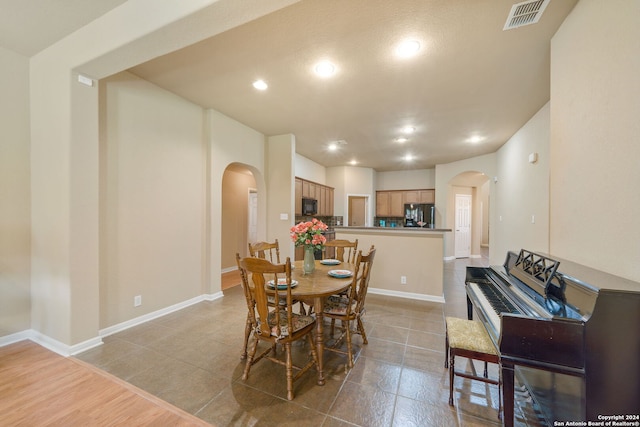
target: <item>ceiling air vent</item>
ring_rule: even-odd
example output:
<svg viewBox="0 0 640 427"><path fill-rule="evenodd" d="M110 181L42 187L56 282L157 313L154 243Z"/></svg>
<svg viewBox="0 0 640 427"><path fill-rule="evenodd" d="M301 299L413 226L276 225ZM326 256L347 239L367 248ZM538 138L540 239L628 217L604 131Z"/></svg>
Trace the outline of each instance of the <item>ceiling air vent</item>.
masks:
<svg viewBox="0 0 640 427"><path fill-rule="evenodd" d="M519 3L513 5L510 12L504 27L503 30L508 30L531 24L537 23L548 4L550 0L531 0Z"/></svg>

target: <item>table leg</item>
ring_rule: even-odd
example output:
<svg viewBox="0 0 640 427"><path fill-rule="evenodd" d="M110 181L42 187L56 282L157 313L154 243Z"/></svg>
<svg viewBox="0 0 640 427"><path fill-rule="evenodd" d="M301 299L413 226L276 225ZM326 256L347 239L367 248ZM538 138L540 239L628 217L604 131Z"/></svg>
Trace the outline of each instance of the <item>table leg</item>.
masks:
<svg viewBox="0 0 640 427"><path fill-rule="evenodd" d="M324 385L325 381L323 368L324 348L323 325L323 320L324 298L316 297L314 300L314 308L316 315L316 346L318 362L318 376L317 385Z"/></svg>

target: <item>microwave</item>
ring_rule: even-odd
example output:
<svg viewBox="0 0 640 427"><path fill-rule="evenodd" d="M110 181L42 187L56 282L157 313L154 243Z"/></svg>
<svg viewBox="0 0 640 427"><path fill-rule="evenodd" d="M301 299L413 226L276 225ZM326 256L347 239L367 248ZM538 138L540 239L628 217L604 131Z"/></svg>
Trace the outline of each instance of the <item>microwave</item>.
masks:
<svg viewBox="0 0 640 427"><path fill-rule="evenodd" d="M316 215L317 213L317 200L315 199L306 198L302 198L302 215Z"/></svg>

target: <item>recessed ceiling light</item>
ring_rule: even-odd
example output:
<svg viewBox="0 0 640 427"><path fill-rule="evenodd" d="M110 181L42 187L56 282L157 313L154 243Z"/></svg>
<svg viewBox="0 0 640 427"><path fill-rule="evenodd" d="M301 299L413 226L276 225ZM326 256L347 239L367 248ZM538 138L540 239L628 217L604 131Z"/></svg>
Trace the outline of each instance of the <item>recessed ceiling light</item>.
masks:
<svg viewBox="0 0 640 427"><path fill-rule="evenodd" d="M404 137L397 137L395 140L395 142L400 143L404 143L408 141L408 138Z"/></svg>
<svg viewBox="0 0 640 427"><path fill-rule="evenodd" d="M407 39L400 43L396 48L396 54L400 57L407 58L415 55L420 49L420 42L414 39Z"/></svg>
<svg viewBox="0 0 640 427"><path fill-rule="evenodd" d="M410 162L414 160L414 156L410 154L408 154L404 156L404 160L408 162Z"/></svg>
<svg viewBox="0 0 640 427"><path fill-rule="evenodd" d="M348 163L351 165L355 165L359 163L355 160L352 160Z"/></svg>
<svg viewBox="0 0 640 427"><path fill-rule="evenodd" d="M267 83L265 81L261 80L257 80L253 82L253 86L255 89L263 91L267 89L268 87Z"/></svg>
<svg viewBox="0 0 640 427"><path fill-rule="evenodd" d="M332 76L336 72L336 68L335 65L330 62L325 60L320 62L315 65L314 70L317 75L324 78Z"/></svg>
<svg viewBox="0 0 640 427"><path fill-rule="evenodd" d="M340 147L345 145L348 143L344 140L336 140L329 143L328 148L331 151L335 151Z"/></svg>
<svg viewBox="0 0 640 427"><path fill-rule="evenodd" d="M467 138L467 142L472 143L477 143L481 142L486 138L479 136L475 135L477 136L473 136L468 139Z"/></svg>
<svg viewBox="0 0 640 427"><path fill-rule="evenodd" d="M406 126L402 128L402 132L406 134L412 134L415 130L415 128L411 126Z"/></svg>

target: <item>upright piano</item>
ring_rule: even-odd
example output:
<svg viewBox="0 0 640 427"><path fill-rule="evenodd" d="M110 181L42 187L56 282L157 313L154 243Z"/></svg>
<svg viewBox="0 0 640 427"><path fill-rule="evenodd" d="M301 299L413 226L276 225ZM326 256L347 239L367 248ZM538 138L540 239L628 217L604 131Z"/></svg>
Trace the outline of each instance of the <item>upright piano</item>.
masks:
<svg viewBox="0 0 640 427"><path fill-rule="evenodd" d="M552 426L569 421L597 422L605 420L607 416L619 416L618 420L637 420L640 409L640 283L619 277L565 260L522 249L519 253L509 251L502 266L480 267L467 267L465 283L469 319L476 315L486 328L500 354L503 386L504 425L510 427L514 424L514 378L527 389L548 425Z"/></svg>

